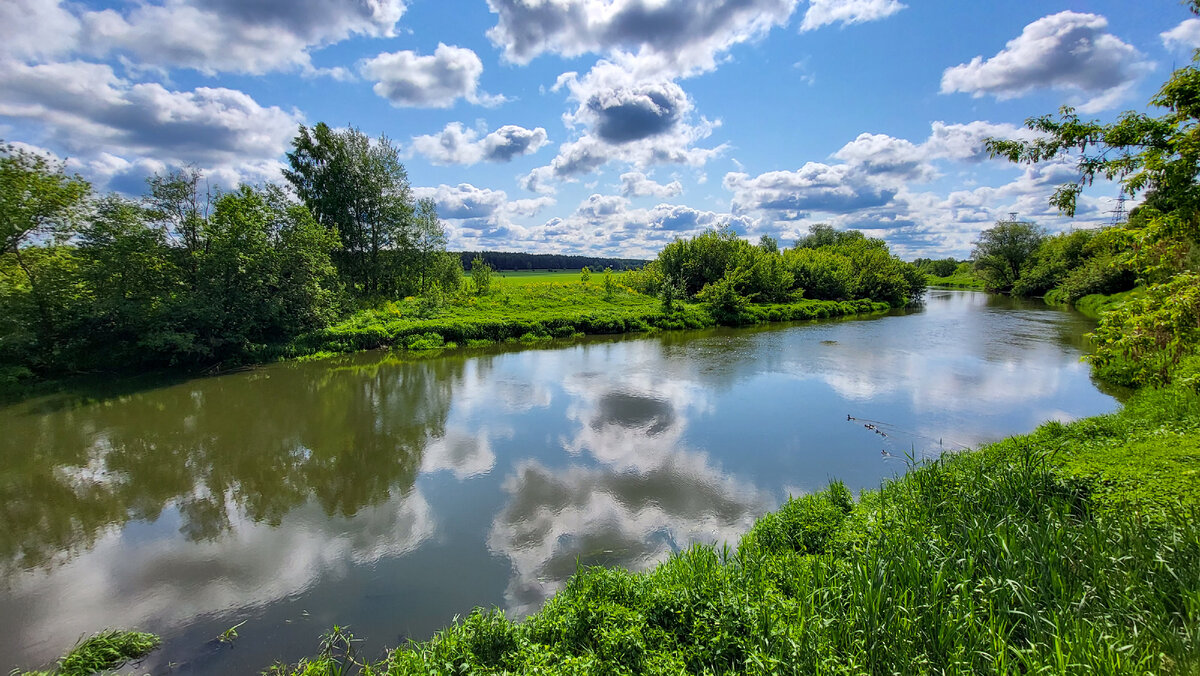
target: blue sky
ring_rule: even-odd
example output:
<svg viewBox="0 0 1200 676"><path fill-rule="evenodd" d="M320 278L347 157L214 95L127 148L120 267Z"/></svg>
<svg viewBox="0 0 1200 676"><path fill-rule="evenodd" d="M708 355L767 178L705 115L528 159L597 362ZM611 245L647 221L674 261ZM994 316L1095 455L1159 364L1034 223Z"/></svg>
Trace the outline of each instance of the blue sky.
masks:
<svg viewBox="0 0 1200 676"><path fill-rule="evenodd" d="M1111 121L1121 110L1142 109L1173 67L1187 64L1200 42L1200 21L1174 0L1067 2L995 2L867 0L151 0L136 2L7 0L0 4L0 138L53 153L102 189L140 194L146 176L186 164L201 167L214 187L277 180L297 125L324 122L389 137L401 150L416 195L436 198L453 247L649 257L669 241L726 222L751 239L768 233L787 245L817 222L858 229L887 240L901 256L966 256L978 232L1013 211L1054 231L1107 222L1118 188L1100 182L1086 192L1075 220L1062 219L1046 203L1055 186L1076 176L1069 159L1028 169L986 158L979 150L982 138L1019 135L1023 120L1071 103L1088 116Z"/></svg>

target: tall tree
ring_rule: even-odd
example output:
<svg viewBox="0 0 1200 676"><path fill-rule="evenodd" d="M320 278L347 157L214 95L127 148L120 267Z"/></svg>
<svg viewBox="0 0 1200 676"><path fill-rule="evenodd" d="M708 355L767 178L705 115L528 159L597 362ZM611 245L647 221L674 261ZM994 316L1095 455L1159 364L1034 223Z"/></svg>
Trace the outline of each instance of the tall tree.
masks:
<svg viewBox="0 0 1200 676"><path fill-rule="evenodd" d="M290 168L283 173L299 197L313 213L318 223L338 233L343 249L338 259L339 272L362 296L395 292L398 288L405 258L411 254L414 207L408 178L397 149L385 136L373 141L358 129L334 130L323 122L310 129L302 125L293 141L293 150L287 154Z"/></svg>
<svg viewBox="0 0 1200 676"><path fill-rule="evenodd" d="M437 277L439 258L445 252L447 241L445 229L438 216L436 202L430 198L422 198L417 203L413 232L413 249L415 266L421 292L426 292Z"/></svg>
<svg viewBox="0 0 1200 676"><path fill-rule="evenodd" d="M1022 268L1038 248L1045 236L1044 230L1033 223L1014 220L1000 221L993 227L982 232L972 253L972 259L979 274L984 280L988 290L1005 293L1010 292L1020 276Z"/></svg>
<svg viewBox="0 0 1200 676"><path fill-rule="evenodd" d="M27 280L39 317L43 334L52 330L51 299L41 277L37 263L23 253L22 248L38 238L51 245L72 235L86 211L91 193L91 185L77 175L67 175L63 164L10 145L0 146L0 253L11 253Z"/></svg>

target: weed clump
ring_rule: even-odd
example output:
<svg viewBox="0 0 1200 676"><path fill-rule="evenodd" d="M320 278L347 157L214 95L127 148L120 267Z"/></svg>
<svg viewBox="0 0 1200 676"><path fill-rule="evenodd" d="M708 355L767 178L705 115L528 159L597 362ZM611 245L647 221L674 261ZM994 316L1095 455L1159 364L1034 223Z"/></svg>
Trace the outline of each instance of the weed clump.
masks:
<svg viewBox="0 0 1200 676"><path fill-rule="evenodd" d="M82 640L73 649L60 659L56 668L50 671L34 672L26 672L21 676L88 676L92 674L114 670L129 662L146 656L160 645L161 639L153 634L129 631L108 630Z"/></svg>

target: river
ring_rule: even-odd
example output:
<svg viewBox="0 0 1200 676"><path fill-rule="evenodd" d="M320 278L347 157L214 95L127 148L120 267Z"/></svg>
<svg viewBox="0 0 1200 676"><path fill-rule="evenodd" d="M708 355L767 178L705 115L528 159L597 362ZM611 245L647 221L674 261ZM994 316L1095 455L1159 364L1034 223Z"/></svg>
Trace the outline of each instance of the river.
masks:
<svg viewBox="0 0 1200 676"><path fill-rule="evenodd" d="M909 461L1031 430L1046 419L1068 420L1115 410L1118 401L1096 387L1080 358L1093 322L1074 312L977 292L932 290L921 309L859 319L574 341L531 349L495 349L416 358L377 353L267 367L178 383L117 383L91 391L38 398L0 409L0 673L48 664L86 633L106 627L135 628L162 634L165 645L139 667L143 671L195 674L257 673L272 663L316 653L320 634L336 623L367 639L359 646L368 658L408 639L422 640L474 606L499 607L516 616L536 610L581 563L645 568L694 542L734 542L763 512L838 477L857 492L905 471ZM243 621L232 644L214 638Z"/></svg>

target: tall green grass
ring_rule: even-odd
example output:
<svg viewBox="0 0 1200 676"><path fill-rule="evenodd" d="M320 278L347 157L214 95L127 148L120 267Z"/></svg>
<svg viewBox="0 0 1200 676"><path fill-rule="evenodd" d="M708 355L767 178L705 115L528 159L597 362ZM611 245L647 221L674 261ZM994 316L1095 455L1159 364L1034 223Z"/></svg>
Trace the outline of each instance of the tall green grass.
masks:
<svg viewBox="0 0 1200 676"><path fill-rule="evenodd" d="M58 661L58 666L51 671L26 672L21 676L83 676L115 670L129 662L146 656L161 644L160 638L152 634L137 632L113 630L108 630L84 639Z"/></svg>
<svg viewBox="0 0 1200 676"><path fill-rule="evenodd" d="M1200 416L1200 397L1189 389L1141 392L1122 412L1065 425L1057 423L989 447L924 463L855 501L837 481L822 493L795 498L758 521L736 547L695 546L644 574L604 568L583 568L541 611L519 623L496 611L478 610L427 641L394 649L382 662L355 667L364 674L559 673L577 674L979 674L1193 674L1200 671L1200 510L1195 480L1171 481L1168 476L1199 461L1195 444L1171 441L1194 438ZM1141 467L1131 453L1144 455L1147 443L1173 471ZM318 657L292 673L333 674Z"/></svg>

